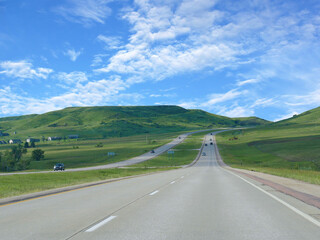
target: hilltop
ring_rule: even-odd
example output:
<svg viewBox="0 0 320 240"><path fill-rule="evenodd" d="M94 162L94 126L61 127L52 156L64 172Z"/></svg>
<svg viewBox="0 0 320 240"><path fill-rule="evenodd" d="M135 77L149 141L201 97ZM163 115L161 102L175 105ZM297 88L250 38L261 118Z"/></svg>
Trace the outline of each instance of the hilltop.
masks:
<svg viewBox="0 0 320 240"><path fill-rule="evenodd" d="M36 114L14 117L0 118L0 131L9 133L11 139L13 133L16 132L15 138L50 136L65 136L71 134L77 134L84 138L104 138L128 136L149 133L156 133L169 132L220 127L248 127L265 125L269 123L268 121L254 117L246 118L230 118L213 114L200 110L189 110L176 106L103 106L99 107L71 107L38 115Z"/></svg>
<svg viewBox="0 0 320 240"><path fill-rule="evenodd" d="M318 107L313 109L312 109L297 115L294 115L293 117L280 121L272 124L276 126L291 125L312 124L320 124L320 107Z"/></svg>

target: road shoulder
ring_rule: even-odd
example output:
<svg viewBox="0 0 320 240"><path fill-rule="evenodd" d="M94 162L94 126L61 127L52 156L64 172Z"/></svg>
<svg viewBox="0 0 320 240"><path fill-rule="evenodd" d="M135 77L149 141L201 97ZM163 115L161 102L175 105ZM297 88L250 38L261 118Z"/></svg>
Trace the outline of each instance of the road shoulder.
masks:
<svg viewBox="0 0 320 240"><path fill-rule="evenodd" d="M318 185L308 183L297 180L273 175L264 173L247 170L233 168L225 164L222 159L219 152L216 142L215 137L214 139L216 152L217 156L216 156L220 166L226 169L245 176L270 187L280 192L293 197L304 202L309 205L316 207L320 209L320 186Z"/></svg>

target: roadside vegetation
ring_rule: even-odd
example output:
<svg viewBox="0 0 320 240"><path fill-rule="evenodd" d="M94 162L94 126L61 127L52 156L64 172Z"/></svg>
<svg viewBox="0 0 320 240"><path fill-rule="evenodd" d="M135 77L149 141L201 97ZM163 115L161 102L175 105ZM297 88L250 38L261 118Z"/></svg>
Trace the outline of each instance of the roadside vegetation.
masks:
<svg viewBox="0 0 320 240"><path fill-rule="evenodd" d="M320 107L294 117L293 118L276 123L271 124L267 126L253 129L244 129L221 133L216 137L219 149L225 163L233 167L248 169L296 179L320 185Z"/></svg>
<svg viewBox="0 0 320 240"><path fill-rule="evenodd" d="M139 164L124 168L97 170L74 172L37 173L31 174L18 174L14 175L0 176L0 198L3 198L41 191L68 186L91 182L130 176L150 173L154 172L170 170L179 168L180 166L190 164L196 157L202 144L203 137L207 132L202 132L190 136L182 143L178 145L174 148L174 156L168 158L167 152L157 157Z"/></svg>
<svg viewBox="0 0 320 240"><path fill-rule="evenodd" d="M148 134L126 137L106 139L88 140L72 139L57 141L47 141L37 143L36 148L23 148L21 145L0 145L0 154L2 154L2 158L0 160L0 171L4 172L8 171L29 169L30 171L45 170L52 170L55 163L63 162L66 168L71 168L93 166L107 164L125 160L142 154L167 143L171 141L183 132L171 132L173 133L153 134ZM16 148L20 146L22 151L24 149L23 160L27 163L23 168L11 165L10 164L17 163L17 160L7 161L7 156L15 156L6 152L12 152L12 148ZM116 155L108 156L108 152L112 152Z"/></svg>

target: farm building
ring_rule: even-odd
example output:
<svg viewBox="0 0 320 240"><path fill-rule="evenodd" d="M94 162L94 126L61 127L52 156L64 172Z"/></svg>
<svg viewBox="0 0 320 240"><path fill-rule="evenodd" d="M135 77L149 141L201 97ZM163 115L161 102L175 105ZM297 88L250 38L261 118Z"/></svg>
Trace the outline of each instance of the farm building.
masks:
<svg viewBox="0 0 320 240"><path fill-rule="evenodd" d="M23 142L19 139L10 139L9 142L11 144L19 144Z"/></svg>
<svg viewBox="0 0 320 240"><path fill-rule="evenodd" d="M0 136L9 136L9 133L5 133L1 131L0 132Z"/></svg>

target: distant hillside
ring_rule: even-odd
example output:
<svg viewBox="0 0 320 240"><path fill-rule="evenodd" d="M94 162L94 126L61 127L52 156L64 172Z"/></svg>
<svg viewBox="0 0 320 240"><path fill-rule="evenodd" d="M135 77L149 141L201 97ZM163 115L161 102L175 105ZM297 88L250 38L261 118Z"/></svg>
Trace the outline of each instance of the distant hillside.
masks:
<svg viewBox="0 0 320 240"><path fill-rule="evenodd" d="M30 115L15 117L0 118L0 130L10 134L11 139L13 132L16 132L15 138L24 138L29 136L33 137L64 136L72 134L77 134L84 138L104 138L134 135L148 133L156 133L220 127L257 126L269 123L268 121L254 117L246 118L230 118L213 114L200 110L189 110L176 106L128 106L124 107L112 106L105 106L101 107L73 107L38 115Z"/></svg>
<svg viewBox="0 0 320 240"><path fill-rule="evenodd" d="M293 117L277 122L273 124L277 126L284 125L303 124L320 124L320 107L316 107L318 108L315 108L297 115L294 115Z"/></svg>

